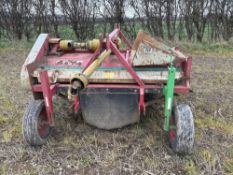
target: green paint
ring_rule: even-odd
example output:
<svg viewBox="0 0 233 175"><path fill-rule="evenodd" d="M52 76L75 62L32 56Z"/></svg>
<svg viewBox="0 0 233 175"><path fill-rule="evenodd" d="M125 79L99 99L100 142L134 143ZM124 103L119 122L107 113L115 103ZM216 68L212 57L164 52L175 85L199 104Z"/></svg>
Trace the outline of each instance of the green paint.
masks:
<svg viewBox="0 0 233 175"><path fill-rule="evenodd" d="M176 68L172 66L171 65L168 69L169 72L168 73L167 85L165 86L163 90L163 94L165 95L165 105L164 110L165 116L164 129L165 131L169 131L170 121L170 120L172 109L173 100L174 94L175 78Z"/></svg>
<svg viewBox="0 0 233 175"><path fill-rule="evenodd" d="M167 57L166 58L168 63L172 63L175 58L174 56L170 55Z"/></svg>

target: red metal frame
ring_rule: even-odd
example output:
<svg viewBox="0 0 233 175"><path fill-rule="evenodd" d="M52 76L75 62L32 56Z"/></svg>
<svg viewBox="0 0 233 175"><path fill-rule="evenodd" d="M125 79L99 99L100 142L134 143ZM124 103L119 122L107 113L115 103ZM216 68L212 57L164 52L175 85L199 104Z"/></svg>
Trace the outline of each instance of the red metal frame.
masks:
<svg viewBox="0 0 233 175"><path fill-rule="evenodd" d="M49 126L54 126L54 119L52 115L53 115L53 105L52 98L55 94L55 90L56 86L51 86L49 80L47 71L41 71L40 74L41 86L42 90L45 103L46 110L48 122L51 125Z"/></svg>
<svg viewBox="0 0 233 175"><path fill-rule="evenodd" d="M129 43L125 37L121 32L119 28L117 28L110 34L108 40L108 44L107 44L112 51L118 58L122 64L127 70L131 75L132 77L137 83L140 89L139 104L139 110L141 113L144 108L144 89L145 85L142 80L138 77L137 73L133 70L131 66L127 61L125 57L116 46L113 42L114 39L119 35L128 46L130 49L131 47Z"/></svg>
<svg viewBox="0 0 233 175"><path fill-rule="evenodd" d="M113 32L109 34L106 43L106 47L111 49L113 54L115 54L118 59L123 66L130 74L135 81L136 84L89 84L87 88L131 88L139 90L139 112L145 112L145 106L144 97L145 89L162 89L163 87L159 85L146 85L138 76L136 72L132 69L131 65L131 61L129 61L129 50L132 48L129 42L118 27ZM49 81L48 74L46 70L42 70L40 73L40 78L41 84L31 85L33 93L42 92L45 103L46 110L48 119L50 126L54 126L53 109L53 105L52 98L56 93L59 88L65 87L69 87L69 84L51 84ZM185 83L182 85L176 85L174 91L176 93L188 93L190 86L190 77L192 61L191 56L187 60L183 62L181 66L183 67L185 79ZM119 50L113 42L118 36L125 42L128 47L125 55ZM97 57L101 50L98 48L92 56L88 63L84 66L83 71L90 65L93 60ZM79 109L79 97L76 97L72 105L75 113L77 113ZM45 53L42 49L37 56L42 58L42 52ZM32 69L28 67L29 75Z"/></svg>

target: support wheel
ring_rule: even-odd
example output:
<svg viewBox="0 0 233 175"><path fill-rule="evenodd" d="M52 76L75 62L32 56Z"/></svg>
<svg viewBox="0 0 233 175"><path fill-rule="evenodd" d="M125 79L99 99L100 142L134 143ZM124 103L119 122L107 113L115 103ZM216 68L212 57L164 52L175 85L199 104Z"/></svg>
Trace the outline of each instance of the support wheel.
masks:
<svg viewBox="0 0 233 175"><path fill-rule="evenodd" d="M25 142L32 146L38 146L44 144L46 140L50 135L51 133L52 127L50 127L48 122L47 119L45 106L43 100L33 100L29 105L27 108L25 113L23 117L23 135Z"/></svg>
<svg viewBox="0 0 233 175"><path fill-rule="evenodd" d="M174 152L182 154L191 154L193 150L194 140L195 135L194 124L193 116L192 112L190 108L187 104L179 104L173 107L173 114L171 118L171 125L172 127L173 124L174 128L171 127L169 135L170 146Z"/></svg>

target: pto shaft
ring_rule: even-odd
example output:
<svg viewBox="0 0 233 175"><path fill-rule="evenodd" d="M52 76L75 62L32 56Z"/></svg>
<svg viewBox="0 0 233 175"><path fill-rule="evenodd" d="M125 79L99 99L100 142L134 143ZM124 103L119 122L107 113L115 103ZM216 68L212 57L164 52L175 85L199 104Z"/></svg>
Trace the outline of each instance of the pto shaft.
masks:
<svg viewBox="0 0 233 175"><path fill-rule="evenodd" d="M61 40L59 43L59 48L62 50L67 50L82 49L88 49L92 51L94 51L98 48L100 47L100 40L98 39L95 39L91 40L87 42L75 42L72 40Z"/></svg>
<svg viewBox="0 0 233 175"><path fill-rule="evenodd" d="M108 50L104 50L98 58L92 62L93 63L89 65L83 73L85 76L90 77L92 74L96 69L96 68L100 66L100 65L105 59L106 58L111 54L111 50L109 48Z"/></svg>
<svg viewBox="0 0 233 175"><path fill-rule="evenodd" d="M70 95L78 95L78 92L83 89L87 87L88 83L88 79L93 73L100 65L111 53L111 49L107 49L109 50L104 50L99 56L99 57L92 62L86 69L83 73L79 73L74 75L71 80L71 87L69 91L70 93Z"/></svg>

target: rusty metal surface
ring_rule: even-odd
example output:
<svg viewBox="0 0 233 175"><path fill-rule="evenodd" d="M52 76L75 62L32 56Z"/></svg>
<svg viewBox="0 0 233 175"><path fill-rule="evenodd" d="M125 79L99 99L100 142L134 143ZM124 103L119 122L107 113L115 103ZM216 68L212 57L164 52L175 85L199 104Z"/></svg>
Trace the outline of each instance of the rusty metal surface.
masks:
<svg viewBox="0 0 233 175"><path fill-rule="evenodd" d="M158 41L160 40L154 38L148 34L142 31L140 31L137 36L137 37L133 46L133 51L132 49L131 57L133 60L133 65L136 66L144 66L161 65L165 65L176 60L181 61L182 61L188 58L178 50L174 48L172 48L166 45L161 41Z"/></svg>
<svg viewBox="0 0 233 175"><path fill-rule="evenodd" d="M169 63L174 61L175 57L162 51L157 49L158 48L153 48L148 45L149 44L144 43L140 43L133 60L133 65L136 66L153 65L165 65Z"/></svg>
<svg viewBox="0 0 233 175"><path fill-rule="evenodd" d="M59 38L55 38L49 39L49 34L41 34L38 38L31 51L23 66L21 73L21 80L24 80L24 82L28 82L28 73L25 66L33 62L39 57L45 61L40 64L36 61L37 65L33 66L39 68L31 73L29 74L39 79L39 74L38 72L46 66L55 67L52 69L48 70L49 78L51 82L70 82L71 78L74 74L81 73L83 68L87 65L94 55L93 53L87 52L65 52L60 55L55 55L50 53L45 56L39 53L46 53L43 50L46 40L53 44L56 52L57 46L56 42L59 42ZM187 58L182 53L175 49L167 46L160 41L141 31L139 33L131 50L121 52L121 55L124 55L129 64L136 67L140 66L142 68L154 68L156 67L161 68L167 66L160 66L166 64L177 59L183 61ZM121 63L116 55L112 54L111 56L100 65L100 68L111 68L111 70L97 70L90 76L89 82L98 83L135 83L135 81L127 70L122 70L124 66L123 67ZM141 71L136 71L137 76L145 83L149 83L166 82L168 74L167 70L159 71ZM183 71L179 71L176 75L176 81L184 77ZM74 68L73 70L66 68ZM59 70L58 67L63 67ZM44 59L41 58L44 56Z"/></svg>
<svg viewBox="0 0 233 175"><path fill-rule="evenodd" d="M89 82L100 83L133 83L135 82L127 71L128 70L116 70L112 71L104 70L96 70L91 76L89 80ZM138 76L146 83L166 82L168 75L168 71L137 71ZM48 74L51 82L55 83L56 82L70 82L71 77L75 74L80 73L81 73L81 69L77 70L48 70ZM176 80L181 79L183 76L183 72L177 72L176 75ZM39 70L35 71L34 70L33 77L39 78Z"/></svg>
<svg viewBox="0 0 233 175"><path fill-rule="evenodd" d="M55 44L60 42L59 41L62 39L58 38L50 38L48 42L51 44Z"/></svg>
<svg viewBox="0 0 233 175"><path fill-rule="evenodd" d="M37 39L25 61L21 69L20 77L21 81L21 86L26 88L30 88L29 77L28 71L26 66L34 62L37 58L42 57L43 52L43 48L45 51L45 43L49 36L48 34L40 34Z"/></svg>

